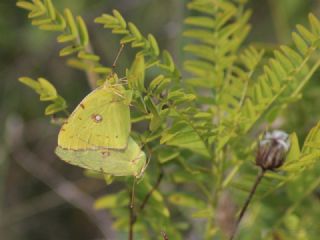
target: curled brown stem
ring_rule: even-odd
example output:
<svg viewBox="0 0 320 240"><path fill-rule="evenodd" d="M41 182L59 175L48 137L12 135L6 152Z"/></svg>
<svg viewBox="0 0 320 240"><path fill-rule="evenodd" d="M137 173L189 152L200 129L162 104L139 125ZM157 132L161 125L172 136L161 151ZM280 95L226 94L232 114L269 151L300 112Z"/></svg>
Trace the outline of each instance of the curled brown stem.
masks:
<svg viewBox="0 0 320 240"><path fill-rule="evenodd" d="M246 200L242 208L238 218L236 224L230 237L229 240L233 240L237 232L238 227L249 205L254 195L259 184L264 176L266 170L261 168L261 169L250 192L249 195Z"/></svg>

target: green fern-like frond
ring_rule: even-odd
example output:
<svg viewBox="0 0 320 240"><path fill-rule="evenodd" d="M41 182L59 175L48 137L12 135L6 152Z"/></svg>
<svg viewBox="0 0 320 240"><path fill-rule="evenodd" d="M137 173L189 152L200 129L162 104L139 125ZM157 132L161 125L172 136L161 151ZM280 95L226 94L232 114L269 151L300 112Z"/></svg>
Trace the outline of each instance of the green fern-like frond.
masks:
<svg viewBox="0 0 320 240"><path fill-rule="evenodd" d="M233 113L240 108L244 101L249 89L249 84L251 84L252 79L253 75L263 56L264 52L263 49L259 51L252 46L250 46L242 51L232 67L231 68L231 73L228 80L224 85L224 89L220 95L218 102L219 106L223 108L229 115Z"/></svg>
<svg viewBox="0 0 320 240"><path fill-rule="evenodd" d="M62 49L61 48L59 55L62 56L70 56L76 54L77 59L71 59L67 62L72 66L86 71L104 74L110 73L111 69L102 65L100 62L100 57L92 53L88 31L86 24L81 16L74 17L72 13L69 9L65 9L62 15L54 6L51 0L34 0L32 1L18 1L17 6L26 10L29 11L28 18L30 18L32 25L37 26L40 30L53 31L60 33L57 38L57 42L67 45ZM104 80L105 75L102 76Z"/></svg>
<svg viewBox="0 0 320 240"><path fill-rule="evenodd" d="M224 100L231 109L226 110L227 113L222 121L221 127L225 140L220 147L222 147L234 136L240 136L248 132L261 117L266 116L272 117L271 113L276 112L298 98L302 89L312 76L314 72L320 67L320 61L315 62L309 61L319 48L320 35L317 33L316 29L319 22L313 15L309 15L309 20L312 31L300 25L297 26L298 33L293 33L293 40L295 45L293 48L288 46L281 46L279 50L274 50L274 55L263 68L263 73L257 79L255 83L249 86L245 84L241 86L240 97L239 93L232 96L225 95L229 98ZM248 81L254 81L250 70ZM242 84L238 81L231 81L234 83Z"/></svg>
<svg viewBox="0 0 320 240"><path fill-rule="evenodd" d="M209 132L208 140L209 144L214 143L216 150L221 149L228 141L231 136L237 135L232 127L238 120L238 116L234 109L239 109L240 102L244 101L245 95L247 91L250 79L263 54L252 47L242 51L239 55L239 49L250 29L248 22L251 12L244 9L244 2L236 3L212 0L193 0L187 5L189 9L195 11L198 15L185 18L185 23L190 27L182 34L187 38L192 39L192 43L187 44L184 49L186 52L191 54L189 59L185 60L184 65L185 70L192 75L185 80L190 87L196 91L201 89L207 91L206 96L199 99L198 103L211 106L209 110L215 126L214 130Z"/></svg>
<svg viewBox="0 0 320 240"><path fill-rule="evenodd" d="M188 17L185 19L185 23L190 26L183 34L183 35L196 41L186 45L184 50L192 54L193 58L184 62L185 69L193 75L186 82L195 87L216 89L221 89L224 84L229 69L234 63L236 59L236 53L248 33L250 28L247 22L250 16L250 11L243 12L242 5L236 5L229 2L206 0L193 0L187 5L189 9L197 12L201 15Z"/></svg>
<svg viewBox="0 0 320 240"><path fill-rule="evenodd" d="M319 20L313 15L309 14L309 20L312 32L299 25L297 26L298 33L293 33L292 36L294 43L294 49L287 46L281 46L279 50L275 50L273 59L270 59L268 64L264 66L264 71L258 79L258 82L250 89L243 106L243 117L247 123L244 129L248 130L264 112L281 107L298 97L302 89L309 80L320 65L320 61L314 62L309 66L309 61L319 48L320 34L317 33L317 26L319 26Z"/></svg>
<svg viewBox="0 0 320 240"><path fill-rule="evenodd" d="M138 121L149 120L149 129L153 134L143 141L149 141L154 136L161 137L160 142L166 145L190 149L205 156L210 156L207 143L207 136L208 132L206 128L208 121L195 115L195 109L191 106L184 108L179 107L191 103L196 97L192 94L188 94L178 86L179 72L170 54L166 51L161 51L155 38L150 34L146 37L142 35L139 29L132 23L125 20L118 11L113 10L112 15L108 14L104 14L94 21L98 23L103 24L105 28L111 29L112 33L122 35L120 42L122 44L131 44L131 47L139 49L134 62L127 75L129 85L140 92L145 92L146 96L136 99L136 105L140 106L141 114L134 121ZM145 86L142 68L143 64L146 71L153 67L157 67L163 72L152 80L146 89ZM167 131L163 131L159 134L160 129L167 129ZM141 73L139 78L138 73Z"/></svg>
<svg viewBox="0 0 320 240"><path fill-rule="evenodd" d="M19 81L32 89L40 96L40 101L48 101L53 102L45 108L45 115L52 115L58 112L64 111L67 109L67 105L65 99L58 95L58 94L54 86L47 80L43 78L38 78L38 80L37 81L27 77L20 77Z"/></svg>
<svg viewBox="0 0 320 240"><path fill-rule="evenodd" d="M148 69L153 66L156 66L160 68L165 71L166 75L168 75L172 78L179 78L179 72L169 52L165 51L161 52L157 42L155 38L152 34L148 34L147 37L143 36L138 28L131 22L127 22L117 10L113 10L112 14L105 14L95 19L95 22L101 24L106 28L111 29L112 33L123 36L120 40L120 44L131 44L131 47L139 49L138 55L144 55L146 60L145 66L147 70Z"/></svg>

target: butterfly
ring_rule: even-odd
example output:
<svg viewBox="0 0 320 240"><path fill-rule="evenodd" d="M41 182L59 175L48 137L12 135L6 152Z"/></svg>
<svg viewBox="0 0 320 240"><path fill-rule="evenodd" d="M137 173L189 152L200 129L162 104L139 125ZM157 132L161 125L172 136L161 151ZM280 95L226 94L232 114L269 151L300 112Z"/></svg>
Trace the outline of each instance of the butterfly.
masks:
<svg viewBox="0 0 320 240"><path fill-rule="evenodd" d="M61 127L58 137L58 144L55 153L63 160L71 164L84 168L97 171L116 176L140 176L146 163L146 156L139 146L130 136L131 127L130 116L130 104L132 96L132 90L127 90L120 84L104 84L93 91L85 97L75 109L65 123Z"/></svg>

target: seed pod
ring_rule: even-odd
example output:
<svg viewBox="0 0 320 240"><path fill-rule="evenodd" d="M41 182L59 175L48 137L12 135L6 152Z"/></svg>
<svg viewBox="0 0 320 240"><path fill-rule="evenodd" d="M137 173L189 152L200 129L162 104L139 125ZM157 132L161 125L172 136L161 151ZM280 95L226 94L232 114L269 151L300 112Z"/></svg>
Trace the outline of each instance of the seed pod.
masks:
<svg viewBox="0 0 320 240"><path fill-rule="evenodd" d="M260 166L262 169L267 170L273 170L278 168L283 165L286 155L290 147L290 143L288 138L288 134L282 131L277 130L279 131L267 132L265 135L262 141L259 143L256 158L256 165Z"/></svg>

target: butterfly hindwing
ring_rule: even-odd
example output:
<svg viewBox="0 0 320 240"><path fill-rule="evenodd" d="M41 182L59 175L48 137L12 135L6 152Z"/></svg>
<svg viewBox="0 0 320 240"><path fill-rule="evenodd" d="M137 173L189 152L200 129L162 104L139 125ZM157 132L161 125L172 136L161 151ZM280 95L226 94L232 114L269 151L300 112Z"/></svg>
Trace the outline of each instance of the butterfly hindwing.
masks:
<svg viewBox="0 0 320 240"><path fill-rule="evenodd" d="M106 150L79 150L73 151L64 149L58 146L56 149L56 153L60 158L69 163L80 167L113 175L118 176L126 176L130 175L135 176L139 176L142 170L146 163L146 157L144 153L133 139L129 137L128 145L126 149L122 150L116 150L112 149Z"/></svg>
<svg viewBox="0 0 320 240"><path fill-rule="evenodd" d="M73 112L65 124L61 128L58 138L58 146L65 149L74 150L80 150L109 149L122 149L126 148L128 141L128 137L130 133L130 111L129 107L130 99L130 93L121 86L113 87L103 86L98 88L85 97Z"/></svg>

